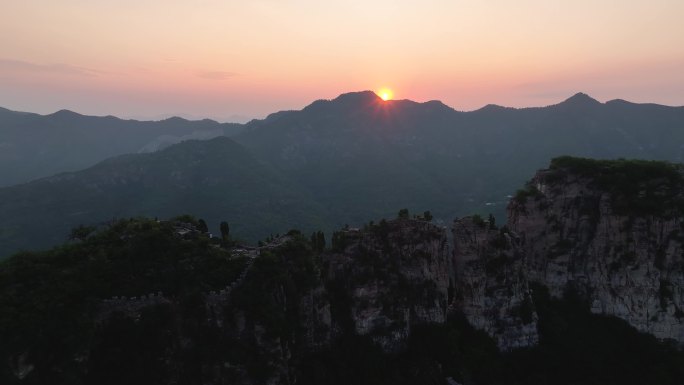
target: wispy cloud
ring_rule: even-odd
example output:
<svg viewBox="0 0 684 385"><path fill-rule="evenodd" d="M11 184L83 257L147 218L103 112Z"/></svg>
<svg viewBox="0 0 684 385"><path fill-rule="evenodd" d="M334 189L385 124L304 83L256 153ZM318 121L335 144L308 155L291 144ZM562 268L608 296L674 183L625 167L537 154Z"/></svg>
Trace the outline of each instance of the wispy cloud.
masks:
<svg viewBox="0 0 684 385"><path fill-rule="evenodd" d="M52 64L40 64L11 59L0 59L0 71L15 71L41 73L47 73L93 77L98 75L101 72L93 69L60 63Z"/></svg>
<svg viewBox="0 0 684 385"><path fill-rule="evenodd" d="M238 75L237 73L225 71L201 71L197 73L197 76L205 79L216 80L224 80Z"/></svg>

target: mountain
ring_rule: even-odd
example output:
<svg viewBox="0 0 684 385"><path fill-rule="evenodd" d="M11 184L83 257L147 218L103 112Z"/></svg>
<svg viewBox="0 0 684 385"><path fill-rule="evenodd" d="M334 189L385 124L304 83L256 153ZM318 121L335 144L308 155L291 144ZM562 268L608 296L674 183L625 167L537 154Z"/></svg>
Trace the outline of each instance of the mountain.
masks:
<svg viewBox="0 0 684 385"><path fill-rule="evenodd" d="M153 151L187 139L207 139L221 135L231 135L240 130L241 126L236 124L220 124L212 120L190 121L179 118L171 118L160 121L148 121L124 120L109 116L104 117L84 116L68 110L62 110L49 115L41 115L0 109L0 188L67 171L74 171L89 167L107 158L122 154Z"/></svg>
<svg viewBox="0 0 684 385"><path fill-rule="evenodd" d="M256 159L240 145L225 137L220 137L207 141L187 141L155 153L124 155L107 160L86 170L74 173L65 173L8 188L0 189L0 254L27 247L45 247L63 242L75 224L99 224L118 218L142 215L165 218L189 212L198 212L209 223L215 226L223 220L241 224L233 228L233 232L252 241L266 237L268 233L262 233L263 228L288 229L303 224L325 228L325 212L307 192L291 182L271 166Z"/></svg>
<svg viewBox="0 0 684 385"><path fill-rule="evenodd" d="M453 221L453 248L449 245L447 228L430 223L429 216L411 216L404 211L395 219L337 230L328 244L320 232L310 238L295 229L253 249L207 236L199 221L189 216L163 221L142 218L117 220L98 230L80 232L74 241L46 251L20 253L0 263L0 340L0 382L10 384L171 384L433 384L446 385L531 384L681 384L684 379L684 341L682 248L684 244L684 166L665 162L587 159L564 157L553 159L550 168L539 171L509 203L510 220L499 228L493 219L470 216Z"/></svg>
<svg viewBox="0 0 684 385"><path fill-rule="evenodd" d="M275 114L262 121L252 121L234 139L316 194L342 223L359 223L367 216L388 216L403 206L415 210L432 209L436 218L444 220L472 212L493 212L503 217L507 197L526 181L527 175L544 166L551 158L562 155L586 156L597 158L636 158L684 161L684 108L634 104L614 101L603 104L584 94L578 94L557 105L541 108L518 109L490 106L471 112L458 112L437 101L418 103L406 100L384 101L370 91L342 95L333 100L316 101L302 110Z"/></svg>
<svg viewBox="0 0 684 385"><path fill-rule="evenodd" d="M330 211L331 216L345 223L361 223L365 218L392 214L401 207L423 208L430 207L453 207L450 203L458 192L440 179L430 167L444 158L431 159L435 148L423 142L425 138L434 138L449 129L446 124L456 112L438 103L420 104L408 101L385 103L371 91L343 95L332 101L317 101L300 111L287 112L248 124L244 132L234 139L311 191Z"/></svg>
<svg viewBox="0 0 684 385"><path fill-rule="evenodd" d="M490 105L473 112L457 111L437 101L419 103L408 100L384 101L369 91L344 94L332 100L319 100L298 111L282 111L239 127L239 132L231 137L256 161L266 167L304 203L315 207L305 215L286 207L264 206L251 218L239 218L244 231L239 234L251 242L266 237L272 232L286 232L291 226L328 231L346 224L359 227L366 219L392 216L403 207L415 212L432 211L436 223L445 224L455 217L476 213L483 215L493 213L500 221L504 219L507 201L535 170L543 167L552 158L562 155L585 156L596 158L631 158L684 161L684 108L614 101L601 103L584 94L578 94L556 105L539 108L516 109ZM71 226L93 223L120 215L144 215L167 217L190 211L205 219L219 218L211 206L184 199L202 192L219 197L238 187L234 185L195 185L159 190L151 189L140 183L127 185L116 193L139 197L126 202L112 197L114 185L95 193L87 200L73 200L74 194L50 193L53 186L42 181L19 188L0 189L0 194L7 203L0 203L0 235L4 241L0 255L39 245L32 242L40 222L57 223L61 226L43 227L41 239L63 240ZM61 188L75 192L96 174L104 179L139 178L136 170L120 162L106 162L107 167L100 166L59 178ZM171 151L163 158L136 158L140 168L146 160L167 163L164 170L188 166ZM203 151L220 160L222 149L209 141L193 144L193 151ZM135 148L157 149L168 144L162 137L157 137ZM222 202L223 207L232 207L233 213L246 212L240 205L249 203L246 199ZM258 184L251 184L244 196L262 194ZM268 220L268 216L299 218L304 222ZM29 202L22 196L34 196L34 189L41 190L41 200ZM168 124L186 125L187 121L172 119ZM168 202L168 205L149 205L147 201ZM64 112L64 119L73 119L73 113ZM219 172L230 173L231 163ZM97 193L105 201L104 205L97 203ZM233 222L233 218L223 216L221 220ZM157 178L152 171L145 178ZM70 153L58 158L72 159Z"/></svg>

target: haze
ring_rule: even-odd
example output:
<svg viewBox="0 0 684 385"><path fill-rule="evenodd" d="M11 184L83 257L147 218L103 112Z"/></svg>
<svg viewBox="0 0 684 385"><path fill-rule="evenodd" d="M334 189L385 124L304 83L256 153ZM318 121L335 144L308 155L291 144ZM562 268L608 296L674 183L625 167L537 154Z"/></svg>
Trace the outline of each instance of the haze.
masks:
<svg viewBox="0 0 684 385"><path fill-rule="evenodd" d="M85 0L27 0L2 2L0 12L0 105L7 108L46 113L65 108L88 114L151 117L172 113L229 120L242 120L278 110L299 108L315 99L330 98L349 90L391 88L397 97L420 101L438 99L460 110L472 110L489 103L520 107L553 104L581 90L600 100L617 98L674 105L684 105L684 2L676 0L644 1L486 1L342 1L338 2L257 0L253 1Z"/></svg>

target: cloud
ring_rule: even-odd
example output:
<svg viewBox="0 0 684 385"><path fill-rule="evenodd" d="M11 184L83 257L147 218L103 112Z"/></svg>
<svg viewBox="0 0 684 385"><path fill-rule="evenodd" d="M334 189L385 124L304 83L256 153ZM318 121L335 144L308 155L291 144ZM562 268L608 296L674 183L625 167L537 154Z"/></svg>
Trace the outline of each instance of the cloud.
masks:
<svg viewBox="0 0 684 385"><path fill-rule="evenodd" d="M197 73L197 76L205 79L216 80L224 80L232 77L237 76L237 73L225 71L201 71Z"/></svg>
<svg viewBox="0 0 684 385"><path fill-rule="evenodd" d="M91 77L96 76L100 73L99 71L87 68L58 63L56 64L38 64L19 60L9 59L0 59L0 71L30 72L37 73L48 73Z"/></svg>

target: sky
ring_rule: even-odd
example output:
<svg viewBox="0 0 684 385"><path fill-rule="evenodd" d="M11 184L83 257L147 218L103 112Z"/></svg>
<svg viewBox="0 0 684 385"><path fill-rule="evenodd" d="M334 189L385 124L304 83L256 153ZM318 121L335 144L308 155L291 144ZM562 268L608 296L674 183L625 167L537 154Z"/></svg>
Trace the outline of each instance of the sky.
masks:
<svg viewBox="0 0 684 385"><path fill-rule="evenodd" d="M157 118L172 115L233 121L263 117L278 110L299 109L317 99L331 99L344 92L390 88L396 98L420 101L439 100L458 110L473 110L490 103L515 107L554 105L581 90L601 101L617 99L684 106L684 1L680 0L393 0L246 0L4 0L0 2L0 107L44 114L67 108L84 114L144 118Z"/></svg>

